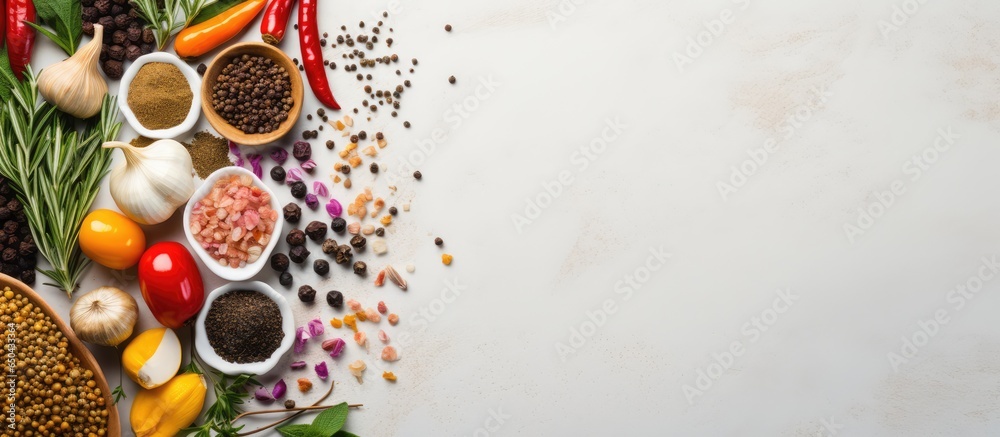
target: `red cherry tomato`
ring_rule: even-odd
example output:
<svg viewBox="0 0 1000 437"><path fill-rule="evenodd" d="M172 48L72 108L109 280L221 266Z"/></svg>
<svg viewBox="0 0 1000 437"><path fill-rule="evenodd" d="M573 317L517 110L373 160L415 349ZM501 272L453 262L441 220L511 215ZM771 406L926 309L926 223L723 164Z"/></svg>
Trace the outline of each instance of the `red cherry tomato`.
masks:
<svg viewBox="0 0 1000 437"><path fill-rule="evenodd" d="M203 306L205 298L203 284L196 262L186 247L176 242L160 242L149 247L143 254L138 265L138 274L142 296L155 318L164 326L175 329L180 328L197 314Z"/></svg>

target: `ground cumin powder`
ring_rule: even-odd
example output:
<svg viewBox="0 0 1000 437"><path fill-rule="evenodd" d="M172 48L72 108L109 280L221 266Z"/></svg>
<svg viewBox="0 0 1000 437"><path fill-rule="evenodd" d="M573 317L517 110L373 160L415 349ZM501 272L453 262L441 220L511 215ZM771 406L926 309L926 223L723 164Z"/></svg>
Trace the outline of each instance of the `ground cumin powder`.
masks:
<svg viewBox="0 0 1000 437"><path fill-rule="evenodd" d="M193 98L189 83L184 75L176 66L166 63L150 63L142 66L130 84L127 99L128 105L138 120L145 128L153 130L167 129L180 125L186 118L190 110Z"/></svg>

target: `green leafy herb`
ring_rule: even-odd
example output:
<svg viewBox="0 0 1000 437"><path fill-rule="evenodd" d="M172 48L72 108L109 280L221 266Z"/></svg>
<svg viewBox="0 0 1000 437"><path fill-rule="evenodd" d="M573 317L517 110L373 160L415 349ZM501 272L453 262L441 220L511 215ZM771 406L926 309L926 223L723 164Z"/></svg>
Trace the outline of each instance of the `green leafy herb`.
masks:
<svg viewBox="0 0 1000 437"><path fill-rule="evenodd" d="M196 25L215 17L231 8L243 3L248 0L218 0L203 7L199 13L192 15L188 13L188 21L187 26L191 26Z"/></svg>
<svg viewBox="0 0 1000 437"><path fill-rule="evenodd" d="M33 0L36 11L42 22L54 29L50 30L31 22L26 23L49 38L70 56L74 54L82 38L82 9L80 0Z"/></svg>
<svg viewBox="0 0 1000 437"><path fill-rule="evenodd" d="M121 385L116 386L112 391L113 399L113 405L115 405L122 399L127 397Z"/></svg>
<svg viewBox="0 0 1000 437"><path fill-rule="evenodd" d="M181 8L185 17L185 22L184 27L188 27L192 25L192 22L208 5L213 3L213 0L181 0Z"/></svg>
<svg viewBox="0 0 1000 437"><path fill-rule="evenodd" d="M77 130L77 120L59 111L53 105L40 101L35 77L29 68L23 82L18 80L8 71L0 70L0 80L11 88L11 98L0 103L0 174L12 182L18 197L24 207L30 229L39 251L48 261L52 269L39 271L55 281L55 285L71 296L90 260L83 255L77 243L81 224L97 196L101 181L107 173L111 160L110 150L101 148L102 143L116 138L121 127L118 117L117 106L113 97L105 97L99 116L86 121L82 133Z"/></svg>
<svg viewBox="0 0 1000 437"><path fill-rule="evenodd" d="M194 18L199 15L213 0L131 0L143 20L149 23L147 27L153 29L157 47L160 51L164 50L171 37L183 28L191 25ZM183 20L177 19L184 16Z"/></svg>
<svg viewBox="0 0 1000 437"><path fill-rule="evenodd" d="M334 436L349 437L355 435L345 432L341 435L342 427L346 421L349 410L349 405L345 402L329 408L320 413L313 421L312 424L307 425L301 424L289 425L277 429L284 437L330 437Z"/></svg>
<svg viewBox="0 0 1000 437"><path fill-rule="evenodd" d="M10 77L14 76L10 65L9 60L7 47L5 46L0 47L0 76L3 76L0 79L0 102L5 102L10 100L12 96L12 87L10 83L3 78Z"/></svg>

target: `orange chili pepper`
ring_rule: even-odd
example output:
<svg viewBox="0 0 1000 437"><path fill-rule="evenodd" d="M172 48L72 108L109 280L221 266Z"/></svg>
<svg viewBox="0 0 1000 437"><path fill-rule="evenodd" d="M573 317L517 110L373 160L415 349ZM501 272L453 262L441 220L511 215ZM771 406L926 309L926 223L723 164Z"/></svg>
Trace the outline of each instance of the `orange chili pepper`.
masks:
<svg viewBox="0 0 1000 437"><path fill-rule="evenodd" d="M266 4L266 0L248 0L202 23L184 29L177 35L174 48L178 56L186 59L197 58L211 51L236 36L248 26L263 9Z"/></svg>

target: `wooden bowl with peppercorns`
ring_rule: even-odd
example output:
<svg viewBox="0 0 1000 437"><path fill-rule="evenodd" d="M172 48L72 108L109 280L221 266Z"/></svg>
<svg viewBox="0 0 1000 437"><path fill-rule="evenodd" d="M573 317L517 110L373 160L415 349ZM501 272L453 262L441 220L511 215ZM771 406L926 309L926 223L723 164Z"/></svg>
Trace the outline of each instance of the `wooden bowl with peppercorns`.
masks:
<svg viewBox="0 0 1000 437"><path fill-rule="evenodd" d="M3 319L6 340L4 345L3 366L6 378L16 374L18 388L23 389L25 393L15 395L12 402L4 402L3 415L4 429L8 425L9 403L17 404L15 413L25 419L22 415L30 413L31 405L21 405L28 397L28 382L36 380L28 374L44 366L52 365L56 368L50 374L65 373L62 377L57 376L51 384L47 384L47 389L65 391L70 388L68 384L80 385L76 392L85 402L86 396L81 390L100 390L100 396L105 402L93 409L89 405L72 407L63 398L62 412L58 415L60 423L55 423L54 415L42 416L52 422L54 433L61 435L72 435L73 425L65 420L74 408L87 415L92 411L106 410L105 422L105 436L118 437L122 435L121 424L116 406L112 405L112 392L98 362L88 349L76 336L72 330L43 299L27 285L6 275L0 274L0 315ZM48 324L58 329L66 343L65 348L69 355L64 361L44 354L27 358L37 360L34 364L28 363L18 364L23 358L15 355L11 363L9 353L24 353L18 349L33 346L25 336L45 329L47 324L42 321L31 326L8 325L11 321L7 314L10 310L22 313L18 317L31 317L36 314L40 317L48 316ZM41 403L52 401L55 405L57 395L61 397L69 394L54 393L50 399L43 395L33 399ZM25 300L39 312L24 309ZM44 342L53 340L50 335L38 340ZM4 291L8 286L12 293L8 296ZM78 367L74 369L72 361L75 357ZM94 382L94 388L87 385L90 381ZM59 389L54 388L56 384L62 385ZM75 380L71 379L74 374L78 375ZM31 421L25 425L30 429ZM9 365L15 366L11 372ZM56 343L53 347L62 348Z"/></svg>
<svg viewBox="0 0 1000 437"><path fill-rule="evenodd" d="M220 53L207 68L203 78L201 95L203 111L207 119L214 129L226 138L240 145L254 146L272 143L286 135L295 125L301 113L304 93L303 83L297 67L282 51L266 43L248 42L233 45Z"/></svg>

